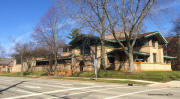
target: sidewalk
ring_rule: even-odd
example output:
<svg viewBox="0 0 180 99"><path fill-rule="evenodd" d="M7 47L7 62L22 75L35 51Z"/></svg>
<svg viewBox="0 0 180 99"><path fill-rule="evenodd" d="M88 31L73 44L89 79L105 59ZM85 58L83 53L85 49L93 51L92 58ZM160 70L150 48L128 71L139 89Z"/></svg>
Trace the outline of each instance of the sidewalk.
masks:
<svg viewBox="0 0 180 99"><path fill-rule="evenodd" d="M148 83L152 83L146 86L157 87L167 87L176 88L180 88L180 80L178 81L172 81L164 83L160 82L150 81L142 80L128 79L122 79L108 78L99 78L97 79L111 80L118 80L125 81L126 80L138 82ZM89 79L91 78L83 77L66 77L69 78L78 78Z"/></svg>
<svg viewBox="0 0 180 99"><path fill-rule="evenodd" d="M166 83L161 83L157 84L159 83L155 84L151 84L148 86L161 87L167 87L176 88L180 88L180 81L171 81Z"/></svg>
<svg viewBox="0 0 180 99"><path fill-rule="evenodd" d="M98 79L111 80L118 80L125 81L126 80L138 82L148 83L155 84L159 84L159 82L149 81L143 80L129 79L123 79L109 78L98 78ZM91 78L83 77L66 77L69 78L78 78L89 79Z"/></svg>

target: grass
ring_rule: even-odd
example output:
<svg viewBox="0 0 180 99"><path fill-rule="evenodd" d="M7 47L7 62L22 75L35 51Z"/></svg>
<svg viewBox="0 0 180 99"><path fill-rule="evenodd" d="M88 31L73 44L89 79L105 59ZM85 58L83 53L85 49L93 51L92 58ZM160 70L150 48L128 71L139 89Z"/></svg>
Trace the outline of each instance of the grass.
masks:
<svg viewBox="0 0 180 99"><path fill-rule="evenodd" d="M118 71L100 71L98 74L98 78L108 78L125 79L133 79L144 80L153 81L162 82L166 82L174 80L180 80L180 71L143 71L132 74ZM96 81L89 78L93 78L95 77L94 72L79 72L74 74L73 73L72 77L87 77L86 79L82 78L60 78L58 77L53 79L58 79L71 80L75 80L92 81ZM24 72L24 76L22 77L37 77L46 76L51 79L51 77L48 77L48 73L46 72ZM135 82L127 80L121 81L123 80L112 80L98 79L97 82L103 82L120 83L136 83L140 84L142 82ZM21 77L21 73L19 72L15 72L17 73L6 73L0 74L0 76L18 77Z"/></svg>
<svg viewBox="0 0 180 99"><path fill-rule="evenodd" d="M143 85L150 84L148 83L138 82L126 80L121 81L119 80L109 80L101 79L95 80L88 78L75 78L61 77L48 77L48 73L46 72L24 72L24 76L23 77L37 78L43 76L47 76L47 79L51 79L66 80L71 80L84 81L99 82L114 83L127 84L128 83L135 84L139 84ZM0 76L16 77L22 77L21 74L21 72L17 72L13 73L4 73L0 74Z"/></svg>
<svg viewBox="0 0 180 99"><path fill-rule="evenodd" d="M35 77L46 76L49 74L46 72L24 72L24 76L22 77ZM4 73L0 74L0 76L4 76L13 77L21 77L21 72L16 72L12 73Z"/></svg>
<svg viewBox="0 0 180 99"><path fill-rule="evenodd" d="M71 80L84 81L98 82L114 83L125 84L130 84L128 83L133 84L137 84L144 85L151 84L149 83L139 82L127 80L122 80L124 81L118 80L112 80L98 79L96 80L92 79L78 78L58 78L61 80Z"/></svg>
<svg viewBox="0 0 180 99"><path fill-rule="evenodd" d="M128 73L126 73L118 71L101 71L98 73L98 77L101 78L112 78L127 79L132 79L147 80L151 81L164 82L175 80L180 80L180 71L143 71L132 74ZM78 72L80 73L76 73L71 76L73 77L95 77L94 72Z"/></svg>

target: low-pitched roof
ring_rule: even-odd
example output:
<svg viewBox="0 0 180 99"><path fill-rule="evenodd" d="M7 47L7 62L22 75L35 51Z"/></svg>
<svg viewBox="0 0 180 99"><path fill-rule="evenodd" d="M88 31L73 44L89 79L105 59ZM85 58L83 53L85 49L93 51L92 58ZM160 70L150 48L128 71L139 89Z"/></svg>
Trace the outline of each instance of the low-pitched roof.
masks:
<svg viewBox="0 0 180 99"><path fill-rule="evenodd" d="M113 50L107 53L109 55L115 54L114 55L118 53L124 52L124 50L120 49L116 49L114 50ZM143 52L133 51L134 56L135 55L146 56L150 56L150 54L148 53Z"/></svg>
<svg viewBox="0 0 180 99"><path fill-rule="evenodd" d="M164 56L165 59L176 59L176 57L168 56Z"/></svg>
<svg viewBox="0 0 180 99"><path fill-rule="evenodd" d="M0 65L9 65L12 61L12 59L6 58L0 58Z"/></svg>
<svg viewBox="0 0 180 99"><path fill-rule="evenodd" d="M69 43L73 49L74 48L77 46L79 46L83 43L85 44L88 43L89 45L93 45L96 44L100 42L100 38L96 36L87 34L81 34L78 36Z"/></svg>
<svg viewBox="0 0 180 99"><path fill-rule="evenodd" d="M102 43L100 42L100 38L96 36L92 35L85 34L81 34L81 35L77 37L70 42L70 46L71 44L73 49L74 48L77 46L80 46L80 44L87 41L90 42L90 45ZM147 40L151 38L152 37L158 37L158 41L159 40L161 44L167 44L168 42L161 34L160 32L156 31L152 32L150 32L139 34L138 35L137 41L138 40L140 40L141 42L142 39ZM105 43L110 44L111 44L111 43L116 45L117 44L118 44L116 40L114 39L105 39ZM126 40L124 37L123 38L119 38L119 39L121 42L125 42Z"/></svg>
<svg viewBox="0 0 180 99"><path fill-rule="evenodd" d="M138 35L137 39L141 39L146 38L146 39L152 37L156 35L160 37L165 45L166 44L169 42L161 35L161 33L157 31L153 31L155 32L150 32L139 34ZM125 41L125 38L123 37L121 38L120 38L117 40L124 41ZM108 39L107 41L114 42L116 42L116 40L112 39L113 40Z"/></svg>

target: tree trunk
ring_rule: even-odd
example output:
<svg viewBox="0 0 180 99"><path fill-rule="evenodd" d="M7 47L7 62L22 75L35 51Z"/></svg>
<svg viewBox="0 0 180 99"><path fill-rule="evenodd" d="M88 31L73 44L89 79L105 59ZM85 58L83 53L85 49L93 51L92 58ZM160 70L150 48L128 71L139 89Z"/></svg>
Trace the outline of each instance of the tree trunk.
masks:
<svg viewBox="0 0 180 99"><path fill-rule="evenodd" d="M56 77L58 75L57 72L58 74L57 69L57 55L55 50L54 61L55 59L54 68L54 76Z"/></svg>
<svg viewBox="0 0 180 99"><path fill-rule="evenodd" d="M21 55L21 76L25 75L24 74L23 69L23 55Z"/></svg>
<svg viewBox="0 0 180 99"><path fill-rule="evenodd" d="M177 45L176 52L177 52L176 56L177 54L176 59L176 69L180 70L180 65L179 67L180 63L180 50L179 52L180 48L179 35L180 34L176 33L176 39Z"/></svg>
<svg viewBox="0 0 180 99"><path fill-rule="evenodd" d="M129 50L128 57L129 68L128 72L132 73L135 72L134 62L133 55L133 49L130 48Z"/></svg>
<svg viewBox="0 0 180 99"><path fill-rule="evenodd" d="M105 56L106 52L105 54L105 48L104 44L105 34L103 32L101 35L101 69L106 70L106 62L105 58L106 58Z"/></svg>
<svg viewBox="0 0 180 99"><path fill-rule="evenodd" d="M49 65L48 70L48 74L51 74L53 70L52 67L53 63L52 65L52 53L50 53L49 58Z"/></svg>

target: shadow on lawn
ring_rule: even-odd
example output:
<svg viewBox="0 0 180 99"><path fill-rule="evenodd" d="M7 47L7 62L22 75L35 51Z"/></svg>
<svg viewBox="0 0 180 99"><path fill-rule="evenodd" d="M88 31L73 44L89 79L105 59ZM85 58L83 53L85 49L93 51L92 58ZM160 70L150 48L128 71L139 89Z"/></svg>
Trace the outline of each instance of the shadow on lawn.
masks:
<svg viewBox="0 0 180 99"><path fill-rule="evenodd" d="M5 91L6 91L11 88L16 87L16 86L25 82L27 81L22 81L18 83L10 86L4 89L0 90L0 94Z"/></svg>

